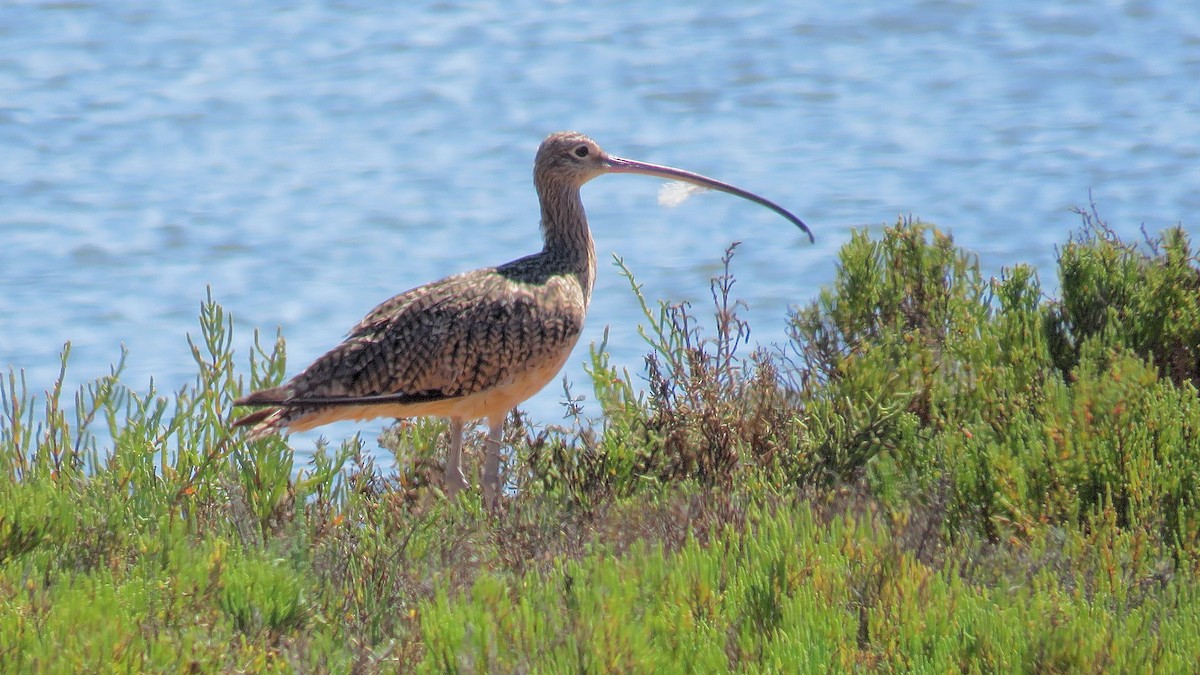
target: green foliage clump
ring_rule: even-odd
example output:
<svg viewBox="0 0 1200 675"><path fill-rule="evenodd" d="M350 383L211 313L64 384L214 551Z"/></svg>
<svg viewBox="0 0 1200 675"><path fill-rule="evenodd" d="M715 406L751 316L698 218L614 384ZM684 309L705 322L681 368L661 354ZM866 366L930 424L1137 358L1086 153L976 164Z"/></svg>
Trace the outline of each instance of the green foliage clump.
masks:
<svg viewBox="0 0 1200 675"><path fill-rule="evenodd" d="M284 552L279 533L297 528L293 506L335 491L346 452L332 459L318 452L307 471L295 471L290 446L278 439L247 444L232 437L225 418L241 385L234 373L231 320L210 297L202 306L200 340L189 340L199 373L194 384L166 398L152 386L142 394L120 382L121 365L75 393L73 411L63 404L62 387L71 346L62 351L62 373L39 407L21 375L10 371L0 395L4 416L0 431L0 607L0 663L16 672L277 669L289 663L279 645L303 627L308 616L304 599L313 582L303 565L275 563ZM255 340L252 373L256 384L279 381L283 374L282 339L268 351ZM101 437L111 446L101 451Z"/></svg>
<svg viewBox="0 0 1200 675"><path fill-rule="evenodd" d="M271 560L241 555L228 558L220 570L221 591L219 601L220 608L232 619L237 630L252 634L262 628L274 635L279 635L301 626L304 620L303 580L279 559Z"/></svg>
<svg viewBox="0 0 1200 675"><path fill-rule="evenodd" d="M1042 523L1085 522L1111 504L1123 525L1137 524L1167 543L1196 541L1195 495L1200 473L1200 403L1190 377L1161 379L1156 353L1189 353L1198 343L1200 316L1192 310L1200 296L1190 290L1200 274L1181 229L1171 230L1147 247L1165 253L1158 259L1103 236L1070 244L1062 254L1064 302L1044 303L1036 274L1026 266L1011 267L1001 278L984 282L973 259L955 248L948 236L928 227L903 221L875 242L857 233L842 251L837 282L814 303L796 312L792 325L802 381L812 401L834 400L850 406L902 411L892 429L868 435L873 474L882 488L897 478L947 498L947 532L965 526L992 539L1028 532ZM1145 274L1116 275L1095 260L1119 260L1126 269L1153 270L1160 276L1148 283ZM1063 315L1128 317L1105 324L1062 321ZM1158 316L1176 317L1169 332L1152 339L1147 326L1165 326ZM1065 373L1058 345L1078 344ZM1157 303L1159 309L1138 320L1131 308ZM823 435L833 443L848 444L836 426ZM1113 309L1114 298L1124 298L1125 309ZM1088 296L1083 289L1106 289Z"/></svg>
<svg viewBox="0 0 1200 675"><path fill-rule="evenodd" d="M1200 626L1194 581L1184 584L1183 596L1155 591L1160 581L1139 578L1127 561L1141 557L1135 540L1115 534L1111 524L1101 536L1059 532L1030 542L1030 548L983 553L973 548L937 564L921 559L905 531L874 509L822 519L803 501L755 496L735 519L721 523L705 543L692 537L676 550L640 544L618 554L602 544L579 557L515 579L492 573L481 574L467 591L456 596L442 592L423 610L422 627L429 646L419 671L442 672L723 672L732 670L814 672L833 670L1035 672L1186 670L1200 658L1200 643L1183 637ZM1054 554L1071 569L1035 568L1022 558Z"/></svg>
<svg viewBox="0 0 1200 675"><path fill-rule="evenodd" d="M1169 229L1159 238L1146 240L1142 247L1121 241L1113 230L1098 217L1093 206L1091 212L1079 211L1084 223L1080 235L1060 250L1059 265L1063 299L1052 305L1049 325L1056 365L1067 374L1079 363L1085 342L1110 330L1112 339L1154 364L1163 376L1178 384L1188 382L1200 389L1200 257L1193 251L1188 237L1181 227Z"/></svg>

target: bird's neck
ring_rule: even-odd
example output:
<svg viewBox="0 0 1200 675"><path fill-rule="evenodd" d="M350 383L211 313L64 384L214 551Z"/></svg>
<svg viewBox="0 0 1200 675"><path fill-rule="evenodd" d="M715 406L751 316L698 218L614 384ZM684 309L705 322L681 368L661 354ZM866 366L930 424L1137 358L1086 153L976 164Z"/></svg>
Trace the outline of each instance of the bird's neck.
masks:
<svg viewBox="0 0 1200 675"><path fill-rule="evenodd" d="M584 293L585 300L589 299L596 275L596 261L594 244L579 192L577 187L551 185L539 190L541 206L541 223L544 240L543 256L564 267L563 272L577 275Z"/></svg>

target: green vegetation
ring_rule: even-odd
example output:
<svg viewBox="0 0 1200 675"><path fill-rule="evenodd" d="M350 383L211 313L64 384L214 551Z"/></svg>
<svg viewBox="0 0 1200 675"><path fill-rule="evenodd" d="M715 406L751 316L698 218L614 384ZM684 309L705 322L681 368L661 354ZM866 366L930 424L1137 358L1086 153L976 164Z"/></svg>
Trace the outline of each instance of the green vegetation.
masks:
<svg viewBox="0 0 1200 675"><path fill-rule="evenodd" d="M983 279L977 261L936 228L902 221L875 239L857 232L841 250L836 282L789 319L790 341L775 350L747 352L748 328L738 317L730 267L713 281L713 312L643 302L648 353L643 388L598 348L591 353L591 385L601 414L588 420L568 388L569 425L536 430L520 418L508 430L517 455L503 467L513 492L494 513L482 509L477 493L449 502L437 488L440 422L398 423L379 442L399 458L399 473L379 471L357 437L337 449L322 446L304 467L280 438L248 443L225 426L234 394L283 378L283 338L264 347L256 334L246 383L235 367L231 321L211 298L202 305L195 384L171 395L127 388L117 367L70 398L59 383L35 397L20 374L9 372L0 392L0 668L8 672L209 671L659 672L883 670L935 672L1200 671L1200 259L1178 227L1135 246L1122 241L1092 213L1084 213L1081 232L1059 250L1060 300L1046 299L1033 269L1017 264L997 279ZM469 447L476 467L484 443L476 432Z"/></svg>

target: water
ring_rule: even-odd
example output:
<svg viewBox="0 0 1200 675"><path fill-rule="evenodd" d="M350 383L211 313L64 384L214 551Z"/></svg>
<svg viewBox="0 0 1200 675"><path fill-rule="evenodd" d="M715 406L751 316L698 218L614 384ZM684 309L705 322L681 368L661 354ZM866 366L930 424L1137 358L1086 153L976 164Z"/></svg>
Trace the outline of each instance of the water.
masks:
<svg viewBox="0 0 1200 675"><path fill-rule="evenodd" d="M1054 251L1078 223L1069 210L1094 195L1103 216L1128 238L1180 222L1195 232L1200 189L1200 11L1178 2L1041 2L751 3L663 0L648 11L643 3L441 2L419 5L360 2L257 3L164 1L158 2L25 2L0 6L0 366L22 367L37 390L52 382L62 342L73 341L72 384L104 374L124 343L130 351L126 382L172 389L191 381L194 369L186 344L207 286L234 315L243 354L253 327L284 327L292 373L331 346L374 304L417 283L536 251L538 211L529 176L534 151L547 132L571 128L589 133L615 154L699 171L761 193L795 211L814 228L817 245L767 210L722 194L700 194L672 211L655 205L656 181L627 175L601 178L583 190L602 263L588 328L565 372L583 394L585 348L610 326L614 361L638 372L644 347L636 336L637 304L608 262L612 251L623 256L651 298L703 300L724 247L742 240L734 266L758 343L780 341L788 306L806 302L834 275L834 255L853 227L878 227L908 213L950 228L960 243L980 253L989 274L1020 260L1037 265L1052 288ZM559 421L561 388L553 385L524 406L541 422ZM358 428L335 424L325 434L338 440Z"/></svg>

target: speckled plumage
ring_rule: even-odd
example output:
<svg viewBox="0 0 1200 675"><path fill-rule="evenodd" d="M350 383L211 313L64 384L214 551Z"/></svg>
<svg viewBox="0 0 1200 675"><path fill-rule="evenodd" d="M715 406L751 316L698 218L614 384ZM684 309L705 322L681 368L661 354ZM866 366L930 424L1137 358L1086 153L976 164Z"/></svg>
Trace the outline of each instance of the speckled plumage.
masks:
<svg viewBox="0 0 1200 675"><path fill-rule="evenodd" d="M300 430L316 426L305 421L324 417L321 412L345 407L345 403L304 405L305 400L374 397L389 396L394 398L377 404L413 406L413 415L420 415L422 407L441 407L445 401L485 391L572 350L582 330L589 295L579 281L577 272L541 253L494 268L479 269L418 287L385 301L352 329L345 340L283 386L258 392L236 401L240 405L288 403L253 429L257 436L288 426Z"/></svg>
<svg viewBox="0 0 1200 675"><path fill-rule="evenodd" d="M338 420L431 415L450 417L452 446L445 473L450 493L466 486L460 466L463 420L488 418L490 428L484 472L484 495L492 502L497 494L500 433L506 413L555 378L581 334L596 272L595 250L578 190L583 184L602 173L640 173L683 180L751 199L785 216L807 232L804 223L777 205L734 187L690 172L608 156L593 140L571 131L551 134L539 147L533 175L542 210L543 251L502 265L459 274L409 290L381 303L350 331L346 339L282 386L256 392L235 401L235 405L264 408L234 421L233 426L250 426L252 439L284 430L305 430Z"/></svg>

